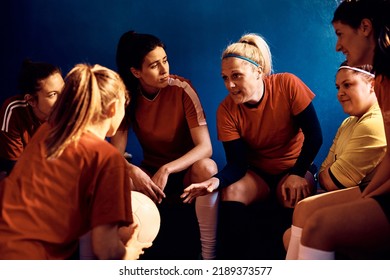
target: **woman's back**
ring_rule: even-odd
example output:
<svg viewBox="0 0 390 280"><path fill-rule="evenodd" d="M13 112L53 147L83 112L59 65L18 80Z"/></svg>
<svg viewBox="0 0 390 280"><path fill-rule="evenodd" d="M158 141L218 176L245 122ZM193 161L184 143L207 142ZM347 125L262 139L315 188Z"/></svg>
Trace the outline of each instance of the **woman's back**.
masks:
<svg viewBox="0 0 390 280"><path fill-rule="evenodd" d="M79 236L96 226L114 221L125 222L130 219L117 207L109 207L118 204L130 206L129 185L125 183L128 179L124 159L113 146L90 133L84 133L77 144L70 144L59 157L54 159L47 159L44 141L50 130L49 124L44 124L37 132L8 178L3 181L2 214L0 221L1 239L0 243L1 259L64 259L73 254L77 247Z"/></svg>

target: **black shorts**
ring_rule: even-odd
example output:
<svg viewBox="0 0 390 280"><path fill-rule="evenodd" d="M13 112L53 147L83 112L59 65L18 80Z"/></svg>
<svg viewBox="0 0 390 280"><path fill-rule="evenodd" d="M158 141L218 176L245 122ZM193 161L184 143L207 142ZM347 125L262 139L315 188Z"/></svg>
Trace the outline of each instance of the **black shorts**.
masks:
<svg viewBox="0 0 390 280"><path fill-rule="evenodd" d="M384 194L372 197L380 206L381 207L389 222L390 224L390 193L386 193Z"/></svg>

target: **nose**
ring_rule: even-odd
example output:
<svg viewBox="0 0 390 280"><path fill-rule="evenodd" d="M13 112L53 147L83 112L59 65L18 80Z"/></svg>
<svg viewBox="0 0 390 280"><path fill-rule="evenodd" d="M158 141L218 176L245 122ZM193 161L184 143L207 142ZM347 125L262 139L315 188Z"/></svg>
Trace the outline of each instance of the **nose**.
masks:
<svg viewBox="0 0 390 280"><path fill-rule="evenodd" d="M169 72L169 64L167 63L165 64L161 64L160 68L160 72L161 74L165 74L165 73Z"/></svg>
<svg viewBox="0 0 390 280"><path fill-rule="evenodd" d="M345 96L345 92L340 89L342 88L338 89L337 93L337 97L340 101L340 99L344 94Z"/></svg>
<svg viewBox="0 0 390 280"><path fill-rule="evenodd" d="M231 89L236 87L234 86L236 86L234 82L230 80L226 80L228 81L225 81L225 85L227 89Z"/></svg>
<svg viewBox="0 0 390 280"><path fill-rule="evenodd" d="M339 43L339 38L336 43L336 51L339 52L342 50L342 46L340 42Z"/></svg>

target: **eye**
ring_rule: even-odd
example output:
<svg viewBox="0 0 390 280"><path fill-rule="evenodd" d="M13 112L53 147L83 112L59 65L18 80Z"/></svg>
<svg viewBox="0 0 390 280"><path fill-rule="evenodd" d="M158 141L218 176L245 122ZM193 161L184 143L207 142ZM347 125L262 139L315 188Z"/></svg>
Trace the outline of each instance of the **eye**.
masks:
<svg viewBox="0 0 390 280"><path fill-rule="evenodd" d="M232 75L232 79L236 80L236 79L240 78L241 75L237 73L236 73Z"/></svg>
<svg viewBox="0 0 390 280"><path fill-rule="evenodd" d="M340 86L336 85L336 89L339 90L340 88Z"/></svg>
<svg viewBox="0 0 390 280"><path fill-rule="evenodd" d="M227 81L228 77L227 79L227 76L223 75L225 76L222 76L223 81Z"/></svg>
<svg viewBox="0 0 390 280"><path fill-rule="evenodd" d="M58 95L58 92L49 92L47 95L48 98L50 98L54 97Z"/></svg>

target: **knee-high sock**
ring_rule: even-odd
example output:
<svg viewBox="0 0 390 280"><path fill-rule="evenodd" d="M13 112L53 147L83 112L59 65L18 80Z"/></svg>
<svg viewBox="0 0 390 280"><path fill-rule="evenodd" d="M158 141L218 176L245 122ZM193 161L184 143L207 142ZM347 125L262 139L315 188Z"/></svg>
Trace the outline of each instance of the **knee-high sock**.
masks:
<svg viewBox="0 0 390 280"><path fill-rule="evenodd" d="M298 259L301 260L334 260L335 258L335 252L333 251L327 251L311 248L300 244L299 249L299 254Z"/></svg>
<svg viewBox="0 0 390 280"><path fill-rule="evenodd" d="M232 201L222 201L220 204L219 220L218 227L218 245L217 258L220 259L232 260L237 259L250 259L248 253L248 249L251 245L249 244L250 240L248 240L248 219L248 206L240 202Z"/></svg>
<svg viewBox="0 0 390 280"><path fill-rule="evenodd" d="M219 192L217 191L204 196L200 196L196 198L195 207L197 218L199 224L202 254L202 258L206 260L215 259L216 257L217 230L218 210L218 204Z"/></svg>
<svg viewBox="0 0 390 280"><path fill-rule="evenodd" d="M291 232L290 241L288 247L286 256L286 260L294 260L298 259L299 246L300 244L302 232L302 228L297 227L293 225L291 227Z"/></svg>

